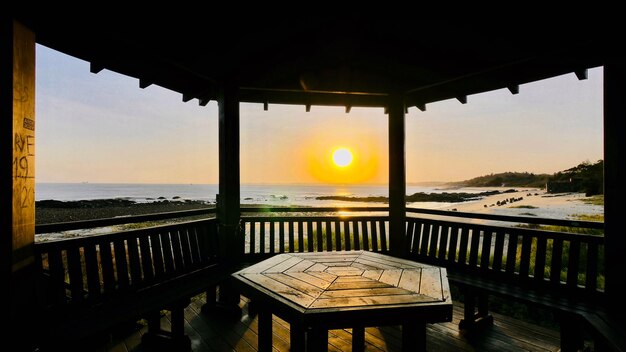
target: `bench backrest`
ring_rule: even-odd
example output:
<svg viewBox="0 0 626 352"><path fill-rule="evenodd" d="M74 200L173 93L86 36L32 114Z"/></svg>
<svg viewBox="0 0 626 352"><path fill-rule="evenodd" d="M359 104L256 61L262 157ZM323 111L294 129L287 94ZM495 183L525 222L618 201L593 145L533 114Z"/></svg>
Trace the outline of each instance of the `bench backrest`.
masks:
<svg viewBox="0 0 626 352"><path fill-rule="evenodd" d="M93 304L109 297L114 297L125 292L138 290L216 263L218 251L216 219L207 219L187 222L173 225L160 226L93 236L37 243L35 245L36 258L46 278L43 292L46 306L57 306Z"/></svg>
<svg viewBox="0 0 626 352"><path fill-rule="evenodd" d="M528 285L537 285L589 294L596 294L604 290L604 259L604 236L548 231L530 228L493 226L453 221L417 218L407 218L407 233L410 259L443 266L458 272L474 273L508 282L513 282Z"/></svg>

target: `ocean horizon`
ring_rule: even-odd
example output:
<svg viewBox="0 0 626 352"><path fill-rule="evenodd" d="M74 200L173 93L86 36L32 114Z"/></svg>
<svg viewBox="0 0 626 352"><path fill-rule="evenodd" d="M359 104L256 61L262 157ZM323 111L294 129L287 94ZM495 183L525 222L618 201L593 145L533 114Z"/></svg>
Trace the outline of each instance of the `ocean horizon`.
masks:
<svg viewBox="0 0 626 352"><path fill-rule="evenodd" d="M141 203L162 200L191 200L215 203L216 195L219 191L218 184L151 184L129 183L36 183L35 201L48 200L70 201L106 199L126 199ZM355 184L349 185L327 184L241 184L241 204L262 204L282 206L294 206L298 205L307 206L381 206L382 202L359 202L331 200L317 200L319 196L373 197L388 197L388 186L384 184ZM436 183L430 182L426 184L407 184L407 195L419 192L429 193L458 192L476 193L483 192L487 188L469 187L457 187L447 186L443 183ZM421 202L426 207L440 207L451 203Z"/></svg>

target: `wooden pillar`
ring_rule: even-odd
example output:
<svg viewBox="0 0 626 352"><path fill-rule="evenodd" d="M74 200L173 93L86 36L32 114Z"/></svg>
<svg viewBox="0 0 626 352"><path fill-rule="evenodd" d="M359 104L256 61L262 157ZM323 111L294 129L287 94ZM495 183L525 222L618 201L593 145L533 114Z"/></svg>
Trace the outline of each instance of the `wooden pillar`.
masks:
<svg viewBox="0 0 626 352"><path fill-rule="evenodd" d="M406 236L406 205L405 201L406 189L405 145L405 108L402 95L391 96L388 109L389 151L389 227L390 249L392 254L398 256L404 256L406 252L405 240Z"/></svg>
<svg viewBox="0 0 626 352"><path fill-rule="evenodd" d="M623 202L626 197L626 142L622 125L626 115L626 58L622 55L615 54L606 58L604 68L604 184L605 202L605 274L606 292L612 311L622 314L626 313L626 304L623 298L626 297L626 276L623 272L624 263L623 259L626 252L626 237L623 232Z"/></svg>
<svg viewBox="0 0 626 352"><path fill-rule="evenodd" d="M219 192L217 202L217 217L219 221L219 228L220 254L225 261L237 262L241 260L244 248L242 235L238 230L240 218L240 123L239 100L239 90L237 86L227 84L222 87L218 98L219 118L218 132L219 136ZM222 308L231 308L235 310L234 314L240 314L238 307L239 295L229 283L220 284L218 302L222 304Z"/></svg>
<svg viewBox="0 0 626 352"><path fill-rule="evenodd" d="M34 258L33 253L35 214L34 201L35 177L35 36L31 30L10 18L0 16L0 159L4 167L0 168L0 251L2 296L7 298L3 312L10 313L7 325L11 331L5 335L12 341L6 343L22 345L33 341L32 337L22 340L23 335L36 330L23 328L33 323L30 308L34 307Z"/></svg>

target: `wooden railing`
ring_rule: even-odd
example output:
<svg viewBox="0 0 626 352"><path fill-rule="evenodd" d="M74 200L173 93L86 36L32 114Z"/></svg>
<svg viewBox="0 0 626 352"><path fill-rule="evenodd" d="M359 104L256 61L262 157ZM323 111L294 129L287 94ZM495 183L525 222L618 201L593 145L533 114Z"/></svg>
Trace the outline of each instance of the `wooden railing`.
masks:
<svg viewBox="0 0 626 352"><path fill-rule="evenodd" d="M528 283L585 291L591 294L604 289L604 236L551 231L519 227L511 227L475 224L457 221L449 221L409 217L407 221L407 242L410 259L444 266L460 272L474 273L510 282ZM547 222L555 225L583 227L601 229L603 224L595 222L581 222L530 218L533 223ZM523 222L527 219L519 217L509 217L508 221ZM502 221L506 218L491 215L491 220Z"/></svg>
<svg viewBox="0 0 626 352"><path fill-rule="evenodd" d="M39 265L47 276L46 285L47 304L54 306L95 302L99 301L106 296L114 296L118 293L138 290L179 275L210 264L216 260L217 252L217 223L213 218L176 224L107 234L36 243L35 250Z"/></svg>

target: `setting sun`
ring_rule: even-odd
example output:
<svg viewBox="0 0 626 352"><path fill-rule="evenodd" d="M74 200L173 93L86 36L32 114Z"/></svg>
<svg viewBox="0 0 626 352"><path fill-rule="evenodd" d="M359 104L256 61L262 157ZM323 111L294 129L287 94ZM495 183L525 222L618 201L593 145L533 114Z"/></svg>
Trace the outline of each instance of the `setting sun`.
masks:
<svg viewBox="0 0 626 352"><path fill-rule="evenodd" d="M346 148L339 148L333 151L332 157L334 164L339 167L345 167L349 166L352 162L353 158L353 156L350 150Z"/></svg>

